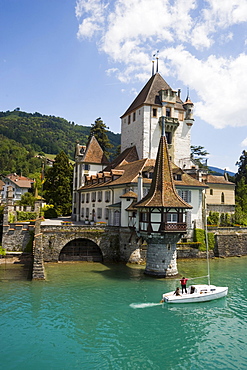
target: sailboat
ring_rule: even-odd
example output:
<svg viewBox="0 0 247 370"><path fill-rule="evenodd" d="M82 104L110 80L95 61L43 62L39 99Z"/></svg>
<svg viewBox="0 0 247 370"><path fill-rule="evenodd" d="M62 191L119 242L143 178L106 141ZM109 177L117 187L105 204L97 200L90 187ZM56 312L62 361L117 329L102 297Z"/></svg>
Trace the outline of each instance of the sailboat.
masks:
<svg viewBox="0 0 247 370"><path fill-rule="evenodd" d="M218 299L224 297L228 294L228 287L220 287L213 285L211 285L210 280L210 269L209 260L208 241L207 226L207 222L205 222L206 227L205 228L205 234L207 257L207 273L206 277L208 278L208 283L199 285L190 285L187 289L187 293L185 293L177 295L174 291L167 293L163 294L161 302L174 303L193 303L204 302Z"/></svg>

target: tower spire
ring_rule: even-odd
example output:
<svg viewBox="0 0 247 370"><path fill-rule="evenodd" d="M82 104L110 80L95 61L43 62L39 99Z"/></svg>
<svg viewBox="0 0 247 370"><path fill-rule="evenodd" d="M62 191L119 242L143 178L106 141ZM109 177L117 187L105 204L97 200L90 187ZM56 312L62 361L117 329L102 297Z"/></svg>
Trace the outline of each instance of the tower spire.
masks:
<svg viewBox="0 0 247 370"><path fill-rule="evenodd" d="M156 57L156 73L158 73L158 62L159 56L158 58L159 50L157 50Z"/></svg>

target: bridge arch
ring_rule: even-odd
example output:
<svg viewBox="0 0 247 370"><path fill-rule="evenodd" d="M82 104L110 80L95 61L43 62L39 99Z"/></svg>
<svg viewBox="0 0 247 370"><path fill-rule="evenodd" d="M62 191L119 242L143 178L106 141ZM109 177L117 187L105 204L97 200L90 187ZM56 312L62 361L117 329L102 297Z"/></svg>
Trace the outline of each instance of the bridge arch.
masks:
<svg viewBox="0 0 247 370"><path fill-rule="evenodd" d="M61 250L59 256L59 261L82 261L99 262L103 262L103 256L101 250L97 244L93 241L89 239L85 238L77 238L70 240Z"/></svg>

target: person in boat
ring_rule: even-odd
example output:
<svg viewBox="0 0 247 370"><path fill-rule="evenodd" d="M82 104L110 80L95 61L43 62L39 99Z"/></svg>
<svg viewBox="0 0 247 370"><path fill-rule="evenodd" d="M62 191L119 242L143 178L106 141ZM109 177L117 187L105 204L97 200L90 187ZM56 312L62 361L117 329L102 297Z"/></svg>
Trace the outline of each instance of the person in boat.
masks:
<svg viewBox="0 0 247 370"><path fill-rule="evenodd" d="M195 291L195 287L193 286L191 286L190 290L190 294L193 294Z"/></svg>
<svg viewBox="0 0 247 370"><path fill-rule="evenodd" d="M180 280L180 281L182 289L182 295L184 290L186 294L187 292L186 284L188 280L188 279L184 277Z"/></svg>
<svg viewBox="0 0 247 370"><path fill-rule="evenodd" d="M181 288L177 287L174 293L174 295L178 296L182 295L180 293L180 289Z"/></svg>

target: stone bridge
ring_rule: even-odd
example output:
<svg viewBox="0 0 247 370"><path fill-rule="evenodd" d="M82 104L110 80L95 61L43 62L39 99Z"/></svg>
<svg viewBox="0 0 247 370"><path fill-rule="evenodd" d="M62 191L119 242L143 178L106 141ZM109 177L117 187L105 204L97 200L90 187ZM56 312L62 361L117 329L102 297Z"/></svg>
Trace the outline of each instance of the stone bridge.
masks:
<svg viewBox="0 0 247 370"><path fill-rule="evenodd" d="M115 227L111 226L83 225L43 225L40 220L36 220L33 247L33 254L34 258L33 267L33 279L45 279L44 262L73 261L103 262L110 261L118 261L139 263L145 260L146 252L145 246L143 246L143 240L139 239L134 231L128 228Z"/></svg>
<svg viewBox="0 0 247 370"><path fill-rule="evenodd" d="M119 228L100 226L73 226L75 225L67 226L43 226L41 223L40 232L42 235L43 258L45 262L56 262L60 260L84 260L91 261L98 260L100 256L102 256L101 260L119 260L120 256L119 235Z"/></svg>

